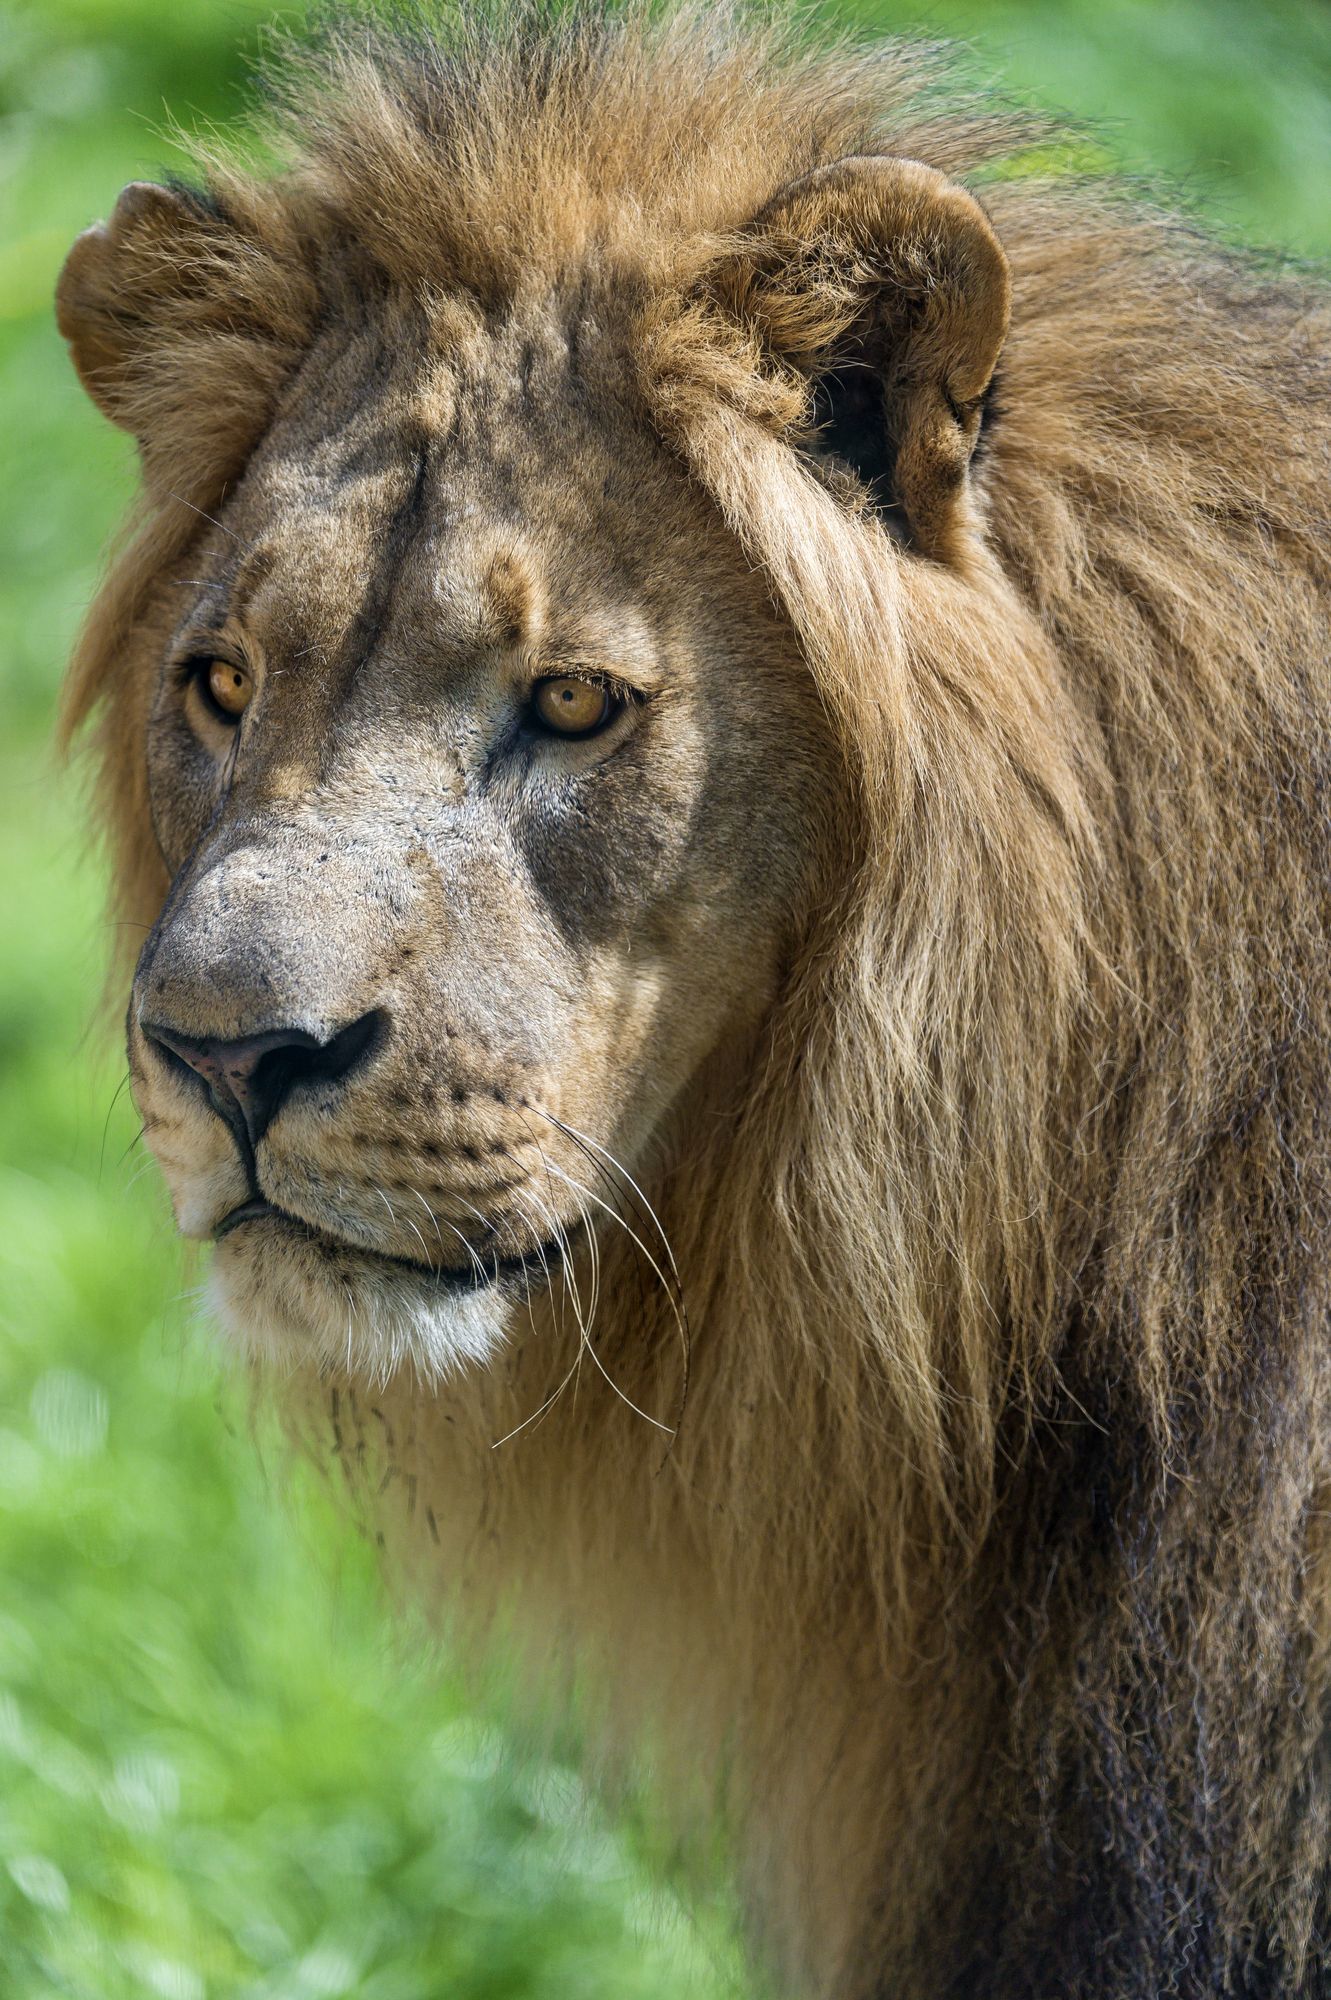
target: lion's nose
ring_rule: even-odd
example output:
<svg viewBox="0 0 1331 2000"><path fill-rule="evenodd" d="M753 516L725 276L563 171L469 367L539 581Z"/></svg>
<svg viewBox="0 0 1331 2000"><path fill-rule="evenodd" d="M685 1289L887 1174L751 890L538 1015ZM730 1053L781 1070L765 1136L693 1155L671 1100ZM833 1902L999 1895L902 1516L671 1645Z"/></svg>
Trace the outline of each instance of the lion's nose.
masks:
<svg viewBox="0 0 1331 2000"><path fill-rule="evenodd" d="M253 1149L290 1093L300 1083L343 1079L368 1053L384 1017L373 1010L323 1041L298 1028L278 1028L246 1038L227 1040L191 1036L159 1023L141 1023L143 1034L171 1059L197 1073L208 1087L215 1110L235 1130L242 1127Z"/></svg>

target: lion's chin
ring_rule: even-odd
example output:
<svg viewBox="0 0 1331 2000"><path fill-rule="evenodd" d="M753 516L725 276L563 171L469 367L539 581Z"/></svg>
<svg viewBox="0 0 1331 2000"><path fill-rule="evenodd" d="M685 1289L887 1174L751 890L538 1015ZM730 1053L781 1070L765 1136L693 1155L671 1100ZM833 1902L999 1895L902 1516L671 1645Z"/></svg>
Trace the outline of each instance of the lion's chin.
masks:
<svg viewBox="0 0 1331 2000"><path fill-rule="evenodd" d="M217 1245L209 1286L209 1301L227 1335L255 1362L287 1371L301 1366L335 1370L381 1382L405 1368L432 1381L491 1359L505 1340L515 1298L521 1302L529 1277L500 1268L465 1279L321 1240L278 1214L269 1213L229 1230Z"/></svg>

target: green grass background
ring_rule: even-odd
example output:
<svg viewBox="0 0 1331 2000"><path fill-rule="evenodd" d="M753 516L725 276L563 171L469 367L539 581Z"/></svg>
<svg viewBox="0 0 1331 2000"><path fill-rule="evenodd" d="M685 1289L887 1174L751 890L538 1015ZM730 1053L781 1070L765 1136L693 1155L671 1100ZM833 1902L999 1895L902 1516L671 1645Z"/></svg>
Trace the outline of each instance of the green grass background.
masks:
<svg viewBox="0 0 1331 2000"><path fill-rule="evenodd" d="M0 938L0 2000L13 1996L411 2000L744 1995L725 1895L686 1909L638 1815L611 1825L560 1762L520 1754L497 1709L479 1712L447 1668L386 1617L369 1556L338 1522L311 1478L273 1472L196 1316L158 1188L137 1147L113 1038L89 1024L109 944L97 867L80 840L75 786L56 772L46 744L61 665L130 480L129 451L82 399L55 334L48 301L63 252L78 229L108 210L119 184L170 163L162 123L232 116L264 7L237 0L50 0L0 8L0 753L4 901ZM863 0L840 18L965 37L1009 88L1096 121L1104 146L1130 170L1170 174L1224 230L1319 257L1331 251L1331 10L1323 0L999 0L921 9Z"/></svg>

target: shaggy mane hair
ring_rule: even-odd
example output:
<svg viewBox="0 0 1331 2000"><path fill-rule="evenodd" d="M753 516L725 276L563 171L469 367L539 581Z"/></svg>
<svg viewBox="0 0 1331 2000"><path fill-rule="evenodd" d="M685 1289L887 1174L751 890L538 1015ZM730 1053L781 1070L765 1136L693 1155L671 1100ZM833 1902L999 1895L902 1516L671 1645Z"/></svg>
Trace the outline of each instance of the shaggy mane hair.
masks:
<svg viewBox="0 0 1331 2000"><path fill-rule="evenodd" d="M490 1380L365 1392L331 1383L336 1450L391 1432L390 1461L480 1625L513 1586L531 1630L602 1660L608 1737L632 1737L650 1716L746 1821L758 1925L792 1978L834 1995L1307 1993L1327 1974L1326 1485L1328 1466L1328 633L1331 629L1331 316L1317 286L1228 255L1134 195L1034 169L1048 133L966 94L938 54L906 44L813 50L786 28L703 7L673 14L514 11L331 29L312 53L280 52L264 138L277 167L200 157L201 248L122 395L148 410L143 520L99 597L72 671L67 728L96 710L149 595L242 468L317 320L362 289L477 300L488 313L571 288L617 302L633 394L714 500L801 639L845 767L837 866L744 1086L725 1118L670 1134L647 1186L684 1277L694 1340L688 1408L667 1464L613 1398L588 1395L496 1453L488 1448L557 1378L548 1353L515 1353ZM1013 317L977 471L988 548L962 569L908 562L816 469L807 375L754 336L756 312L789 358L827 352L855 309L851 290L738 298L714 280L744 228L780 188L824 161L872 152L919 158L979 192L1012 265ZM154 917L165 888L146 816L141 717L109 707L101 720L102 798L126 914ZM680 1362L668 1311L626 1282L599 1322L605 1364L641 1409L674 1407ZM965 1880L966 1936L939 1924Z"/></svg>

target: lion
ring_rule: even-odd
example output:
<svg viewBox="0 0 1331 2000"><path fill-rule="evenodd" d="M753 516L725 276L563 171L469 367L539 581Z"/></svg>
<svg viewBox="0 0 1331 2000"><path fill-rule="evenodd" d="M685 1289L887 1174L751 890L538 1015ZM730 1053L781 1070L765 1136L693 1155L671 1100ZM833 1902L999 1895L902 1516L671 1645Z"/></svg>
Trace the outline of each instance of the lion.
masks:
<svg viewBox="0 0 1331 2000"><path fill-rule="evenodd" d="M1330 1990L1331 1004L1331 373L1327 295L1313 279L1228 253L1141 195L1060 173L1044 127L956 84L946 58L907 44L811 46L798 28L738 12L477 7L391 26L360 17L278 57L258 157L201 148L192 181L131 187L70 252L58 319L91 399L140 446L142 510L95 601L71 669L65 728L92 718L119 915L148 929L127 1005L132 1089L184 1237L208 1244L219 1320L462 1633L594 1691L587 1755L608 1773L642 1751L682 1832L727 1825L755 1956L786 1992L837 2000L1303 1995Z"/></svg>

